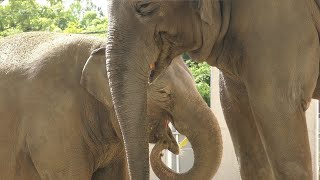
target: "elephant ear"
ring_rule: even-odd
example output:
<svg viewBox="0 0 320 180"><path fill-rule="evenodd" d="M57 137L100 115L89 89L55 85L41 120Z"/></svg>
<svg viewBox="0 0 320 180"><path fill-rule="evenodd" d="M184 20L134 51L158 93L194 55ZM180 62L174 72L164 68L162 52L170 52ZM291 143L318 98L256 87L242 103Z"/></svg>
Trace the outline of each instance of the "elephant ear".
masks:
<svg viewBox="0 0 320 180"><path fill-rule="evenodd" d="M219 21L217 21L217 18L220 18L221 14L220 13L220 2L216 0L198 0L198 7L200 12L200 16L203 21L210 25L214 25L215 23L219 23Z"/></svg>
<svg viewBox="0 0 320 180"><path fill-rule="evenodd" d="M106 63L105 58L106 60L105 52L106 48L104 47L100 48L93 51L87 61L82 71L82 73L80 83L85 89L99 101L108 106L108 107L112 107L113 106L109 85L106 68Z"/></svg>

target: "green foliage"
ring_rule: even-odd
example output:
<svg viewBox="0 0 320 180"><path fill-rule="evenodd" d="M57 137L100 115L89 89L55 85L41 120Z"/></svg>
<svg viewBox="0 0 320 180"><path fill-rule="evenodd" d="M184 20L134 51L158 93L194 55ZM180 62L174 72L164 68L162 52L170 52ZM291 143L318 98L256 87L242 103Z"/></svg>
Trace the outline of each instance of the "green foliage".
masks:
<svg viewBox="0 0 320 180"><path fill-rule="evenodd" d="M52 5L54 5L58 3L62 3L62 0L49 0L49 3Z"/></svg>
<svg viewBox="0 0 320 180"><path fill-rule="evenodd" d="M196 84L196 86L199 92L208 105L210 105L210 66L206 63L197 63L193 61L190 59L189 59L185 61L194 77ZM188 56L184 55L183 54L183 58L188 58Z"/></svg>
<svg viewBox="0 0 320 180"><path fill-rule="evenodd" d="M72 4L68 7L64 6L64 0L47 0L47 5L39 5L36 0L10 0L6 5L0 5L0 37L4 37L10 35L22 32L37 31L47 31L71 33L82 33L99 32L98 35L104 34L104 37L107 26L107 19L103 15L101 9L96 7L90 0L74 0Z"/></svg>
<svg viewBox="0 0 320 180"><path fill-rule="evenodd" d="M81 33L83 30L78 22L69 22L67 27L65 28L63 32L68 33Z"/></svg>

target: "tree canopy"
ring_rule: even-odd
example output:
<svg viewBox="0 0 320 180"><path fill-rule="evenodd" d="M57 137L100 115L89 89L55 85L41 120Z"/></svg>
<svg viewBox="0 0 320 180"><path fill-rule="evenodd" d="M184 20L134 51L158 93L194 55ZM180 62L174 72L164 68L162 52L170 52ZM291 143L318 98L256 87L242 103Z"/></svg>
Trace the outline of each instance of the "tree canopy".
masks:
<svg viewBox="0 0 320 180"><path fill-rule="evenodd" d="M190 59L186 59L185 61L189 68L189 69L193 75L195 80L196 86L199 92L208 105L210 106L210 81L211 73L210 66L206 63L197 63L194 61Z"/></svg>
<svg viewBox="0 0 320 180"><path fill-rule="evenodd" d="M0 5L0 35L2 37L21 32L38 31L47 31L71 33L101 32L101 34L105 34L107 24L107 20L100 8L98 8L89 0L74 0L68 8L62 0L48 0L48 5L41 5L35 0L9 0L7 4L4 5Z"/></svg>

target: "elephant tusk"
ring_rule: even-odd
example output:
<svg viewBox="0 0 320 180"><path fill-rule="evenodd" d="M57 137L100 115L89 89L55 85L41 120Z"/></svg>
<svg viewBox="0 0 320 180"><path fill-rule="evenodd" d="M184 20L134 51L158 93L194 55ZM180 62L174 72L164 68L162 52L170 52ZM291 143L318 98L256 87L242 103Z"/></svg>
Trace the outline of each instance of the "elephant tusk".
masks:
<svg viewBox="0 0 320 180"><path fill-rule="evenodd" d="M149 64L149 68L152 70L156 69L155 68L155 63L151 63L153 64Z"/></svg>

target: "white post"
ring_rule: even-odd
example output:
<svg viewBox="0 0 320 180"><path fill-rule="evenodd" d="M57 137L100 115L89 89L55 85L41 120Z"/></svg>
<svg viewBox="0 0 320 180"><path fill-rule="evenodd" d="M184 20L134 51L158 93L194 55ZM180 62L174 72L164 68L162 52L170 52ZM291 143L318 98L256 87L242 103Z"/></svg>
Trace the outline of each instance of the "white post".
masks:
<svg viewBox="0 0 320 180"><path fill-rule="evenodd" d="M167 156L167 161L166 165L171 169L172 169L172 153L166 150L164 151L168 152L165 154L167 154L166 158ZM172 125L170 122L169 127L172 131Z"/></svg>
<svg viewBox="0 0 320 180"><path fill-rule="evenodd" d="M315 151L314 156L314 178L312 179L317 180L319 177L319 101L316 101L315 104L315 109L316 107L315 113L316 111L315 124L315 131L314 136L315 134L314 145L315 143L314 148Z"/></svg>
<svg viewBox="0 0 320 180"><path fill-rule="evenodd" d="M179 173L180 173L180 161L179 157L180 159L179 155L175 155L176 157L176 172ZM179 134L176 134L175 137L177 142L179 143Z"/></svg>

